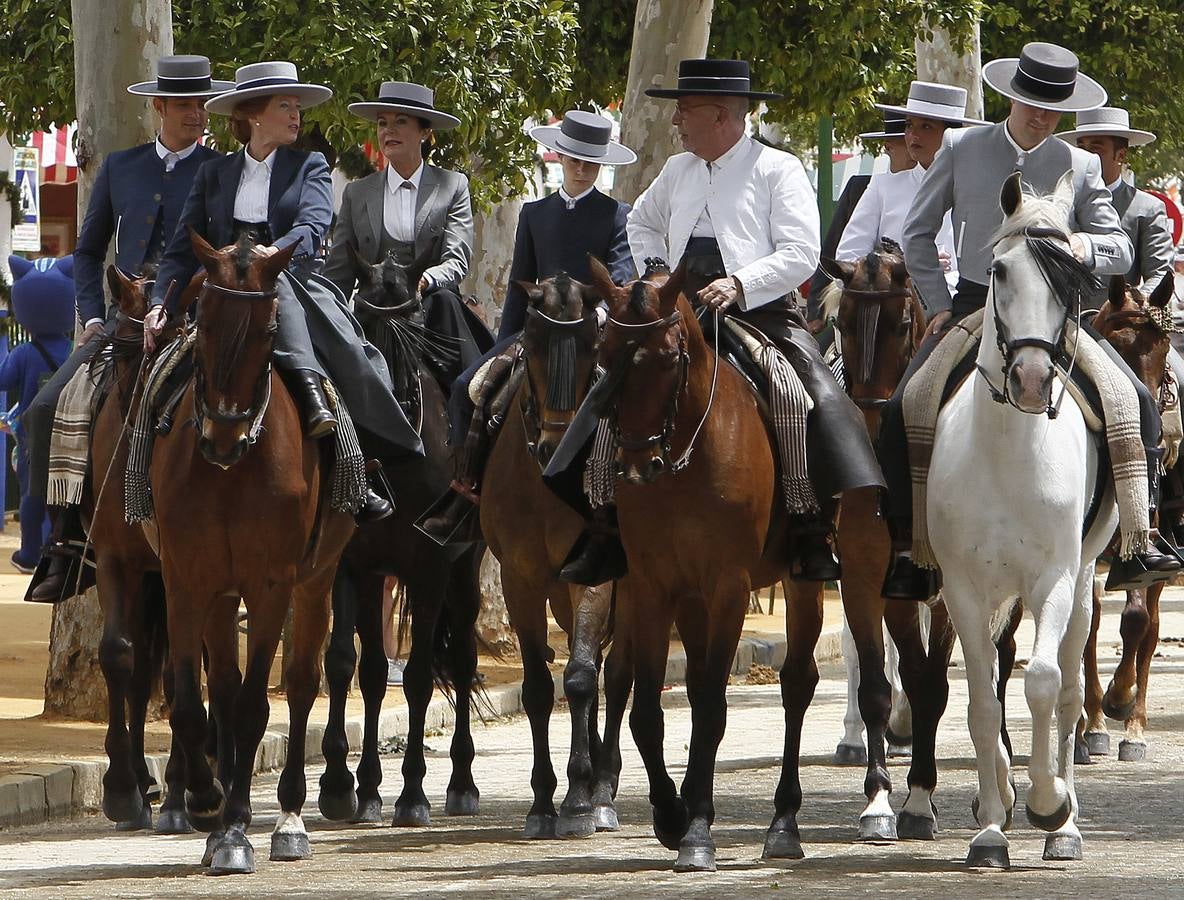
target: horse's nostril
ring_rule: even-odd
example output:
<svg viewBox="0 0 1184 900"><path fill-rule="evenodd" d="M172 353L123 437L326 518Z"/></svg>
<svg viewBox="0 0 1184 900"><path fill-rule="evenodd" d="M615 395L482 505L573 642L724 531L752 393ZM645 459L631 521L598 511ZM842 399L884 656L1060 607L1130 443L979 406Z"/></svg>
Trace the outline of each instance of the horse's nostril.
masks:
<svg viewBox="0 0 1184 900"><path fill-rule="evenodd" d="M538 444L536 456L539 463L545 465L551 460L554 452L554 446L548 441L543 441Z"/></svg>
<svg viewBox="0 0 1184 900"><path fill-rule="evenodd" d="M665 463L661 457L657 456L651 458L649 466L649 474L651 478L658 476L664 471Z"/></svg>

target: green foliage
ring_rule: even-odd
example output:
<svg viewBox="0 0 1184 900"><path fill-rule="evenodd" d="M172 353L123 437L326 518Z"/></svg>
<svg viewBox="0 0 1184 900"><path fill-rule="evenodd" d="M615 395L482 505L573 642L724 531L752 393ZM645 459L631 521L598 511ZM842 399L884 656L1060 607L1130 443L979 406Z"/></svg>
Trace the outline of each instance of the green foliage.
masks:
<svg viewBox="0 0 1184 900"><path fill-rule="evenodd" d="M70 33L71 0L0 0L0 73L0 130L17 135L47 129L50 124L71 121L74 116L73 43Z"/></svg>

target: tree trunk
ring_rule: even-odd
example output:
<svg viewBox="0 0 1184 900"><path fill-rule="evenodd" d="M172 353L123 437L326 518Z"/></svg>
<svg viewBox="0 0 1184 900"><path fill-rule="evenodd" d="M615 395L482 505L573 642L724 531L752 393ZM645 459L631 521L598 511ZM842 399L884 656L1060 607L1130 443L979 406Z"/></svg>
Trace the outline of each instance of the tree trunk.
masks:
<svg viewBox="0 0 1184 900"><path fill-rule="evenodd" d="M979 22L975 19L965 53L959 52L951 34L944 28L932 28L930 40L925 40L920 33L915 42L917 65L918 80L962 86L968 93L966 115L972 118L983 118L983 97L981 79L981 47Z"/></svg>
<svg viewBox="0 0 1184 900"><path fill-rule="evenodd" d="M495 335L498 327L512 260L516 230L523 201L521 197L502 200L486 213L477 208L474 212L474 251L468 276L462 283L462 292L467 295L475 295L480 303L480 312Z"/></svg>
<svg viewBox="0 0 1184 900"><path fill-rule="evenodd" d="M106 154L150 140L156 131L155 115L149 103L126 94L126 85L154 78L156 60L172 52L171 4L165 0L73 0L71 29L74 41L79 176L78 181L79 222L84 218L93 184ZM55 607L50 635L50 657L45 686L45 711L60 716L101 720L106 718L106 692L96 654L102 631L102 618L94 590Z"/></svg>
<svg viewBox="0 0 1184 900"><path fill-rule="evenodd" d="M628 79L622 113L622 142L637 152L639 159L635 164L618 169L613 192L615 199L631 204L656 177L669 156L682 150L670 121L675 101L649 98L643 92L651 87L675 87L679 60L705 57L710 36L713 0L639 0L636 9Z"/></svg>
<svg viewBox="0 0 1184 900"><path fill-rule="evenodd" d="M12 231L13 225L10 205L6 194L0 191L0 281L5 285L11 285L12 277L7 258L12 254ZM13 147L7 135L0 131L0 172L6 172L9 178L15 180L15 175L13 168Z"/></svg>
<svg viewBox="0 0 1184 900"><path fill-rule="evenodd" d="M482 561L480 573L481 605L476 625L480 640L499 653L514 653L517 649L517 640L510 623L503 597L499 563L492 553L486 552Z"/></svg>

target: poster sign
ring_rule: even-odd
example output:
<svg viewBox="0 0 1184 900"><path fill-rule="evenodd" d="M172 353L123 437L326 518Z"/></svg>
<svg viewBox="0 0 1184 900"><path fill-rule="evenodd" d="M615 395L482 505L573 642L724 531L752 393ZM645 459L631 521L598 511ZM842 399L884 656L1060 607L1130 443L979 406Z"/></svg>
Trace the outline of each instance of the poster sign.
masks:
<svg viewBox="0 0 1184 900"><path fill-rule="evenodd" d="M14 182L19 192L21 212L17 221L13 223L12 250L37 252L41 251L38 152L36 147L18 147L13 150L13 162Z"/></svg>

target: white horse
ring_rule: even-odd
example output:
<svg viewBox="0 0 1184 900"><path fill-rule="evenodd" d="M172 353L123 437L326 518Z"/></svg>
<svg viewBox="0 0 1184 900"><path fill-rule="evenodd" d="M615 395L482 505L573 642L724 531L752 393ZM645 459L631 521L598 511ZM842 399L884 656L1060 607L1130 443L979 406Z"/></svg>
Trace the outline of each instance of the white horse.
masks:
<svg viewBox="0 0 1184 900"><path fill-rule="evenodd" d="M1082 850L1073 780L1074 729L1084 704L1083 651L1090 627L1092 582L1096 557L1104 550L1118 522L1113 489L1108 487L1095 522L1083 541L1082 530L1100 460L1078 405L1068 397L1055 417L1046 414L1064 389L1054 371L1049 349L1060 341L1078 301L1037 262L1036 243L1051 241L1069 254L1069 216L1073 201L1071 174L1063 177L1050 197L1023 196L1018 172L1003 185L1000 202L1006 218L997 236L977 371L953 395L939 416L929 474L927 513L931 546L944 574L944 598L963 648L969 693L969 726L976 754L979 780L977 818L982 830L970 842L968 865L1008 867L1008 841L1003 832L1016 799L1009 759L1000 738L1001 712L996 693L998 662L993 640L1019 598L1035 619L1036 635L1024 682L1032 720L1030 785L1026 805L1029 822L1047 832L1044 859L1079 859ZM904 809L918 815L931 815L928 794L910 795ZM1052 251L1071 278L1076 271L1072 259ZM1054 711L1057 737L1049 735ZM1007 403L994 400L1006 389Z"/></svg>

